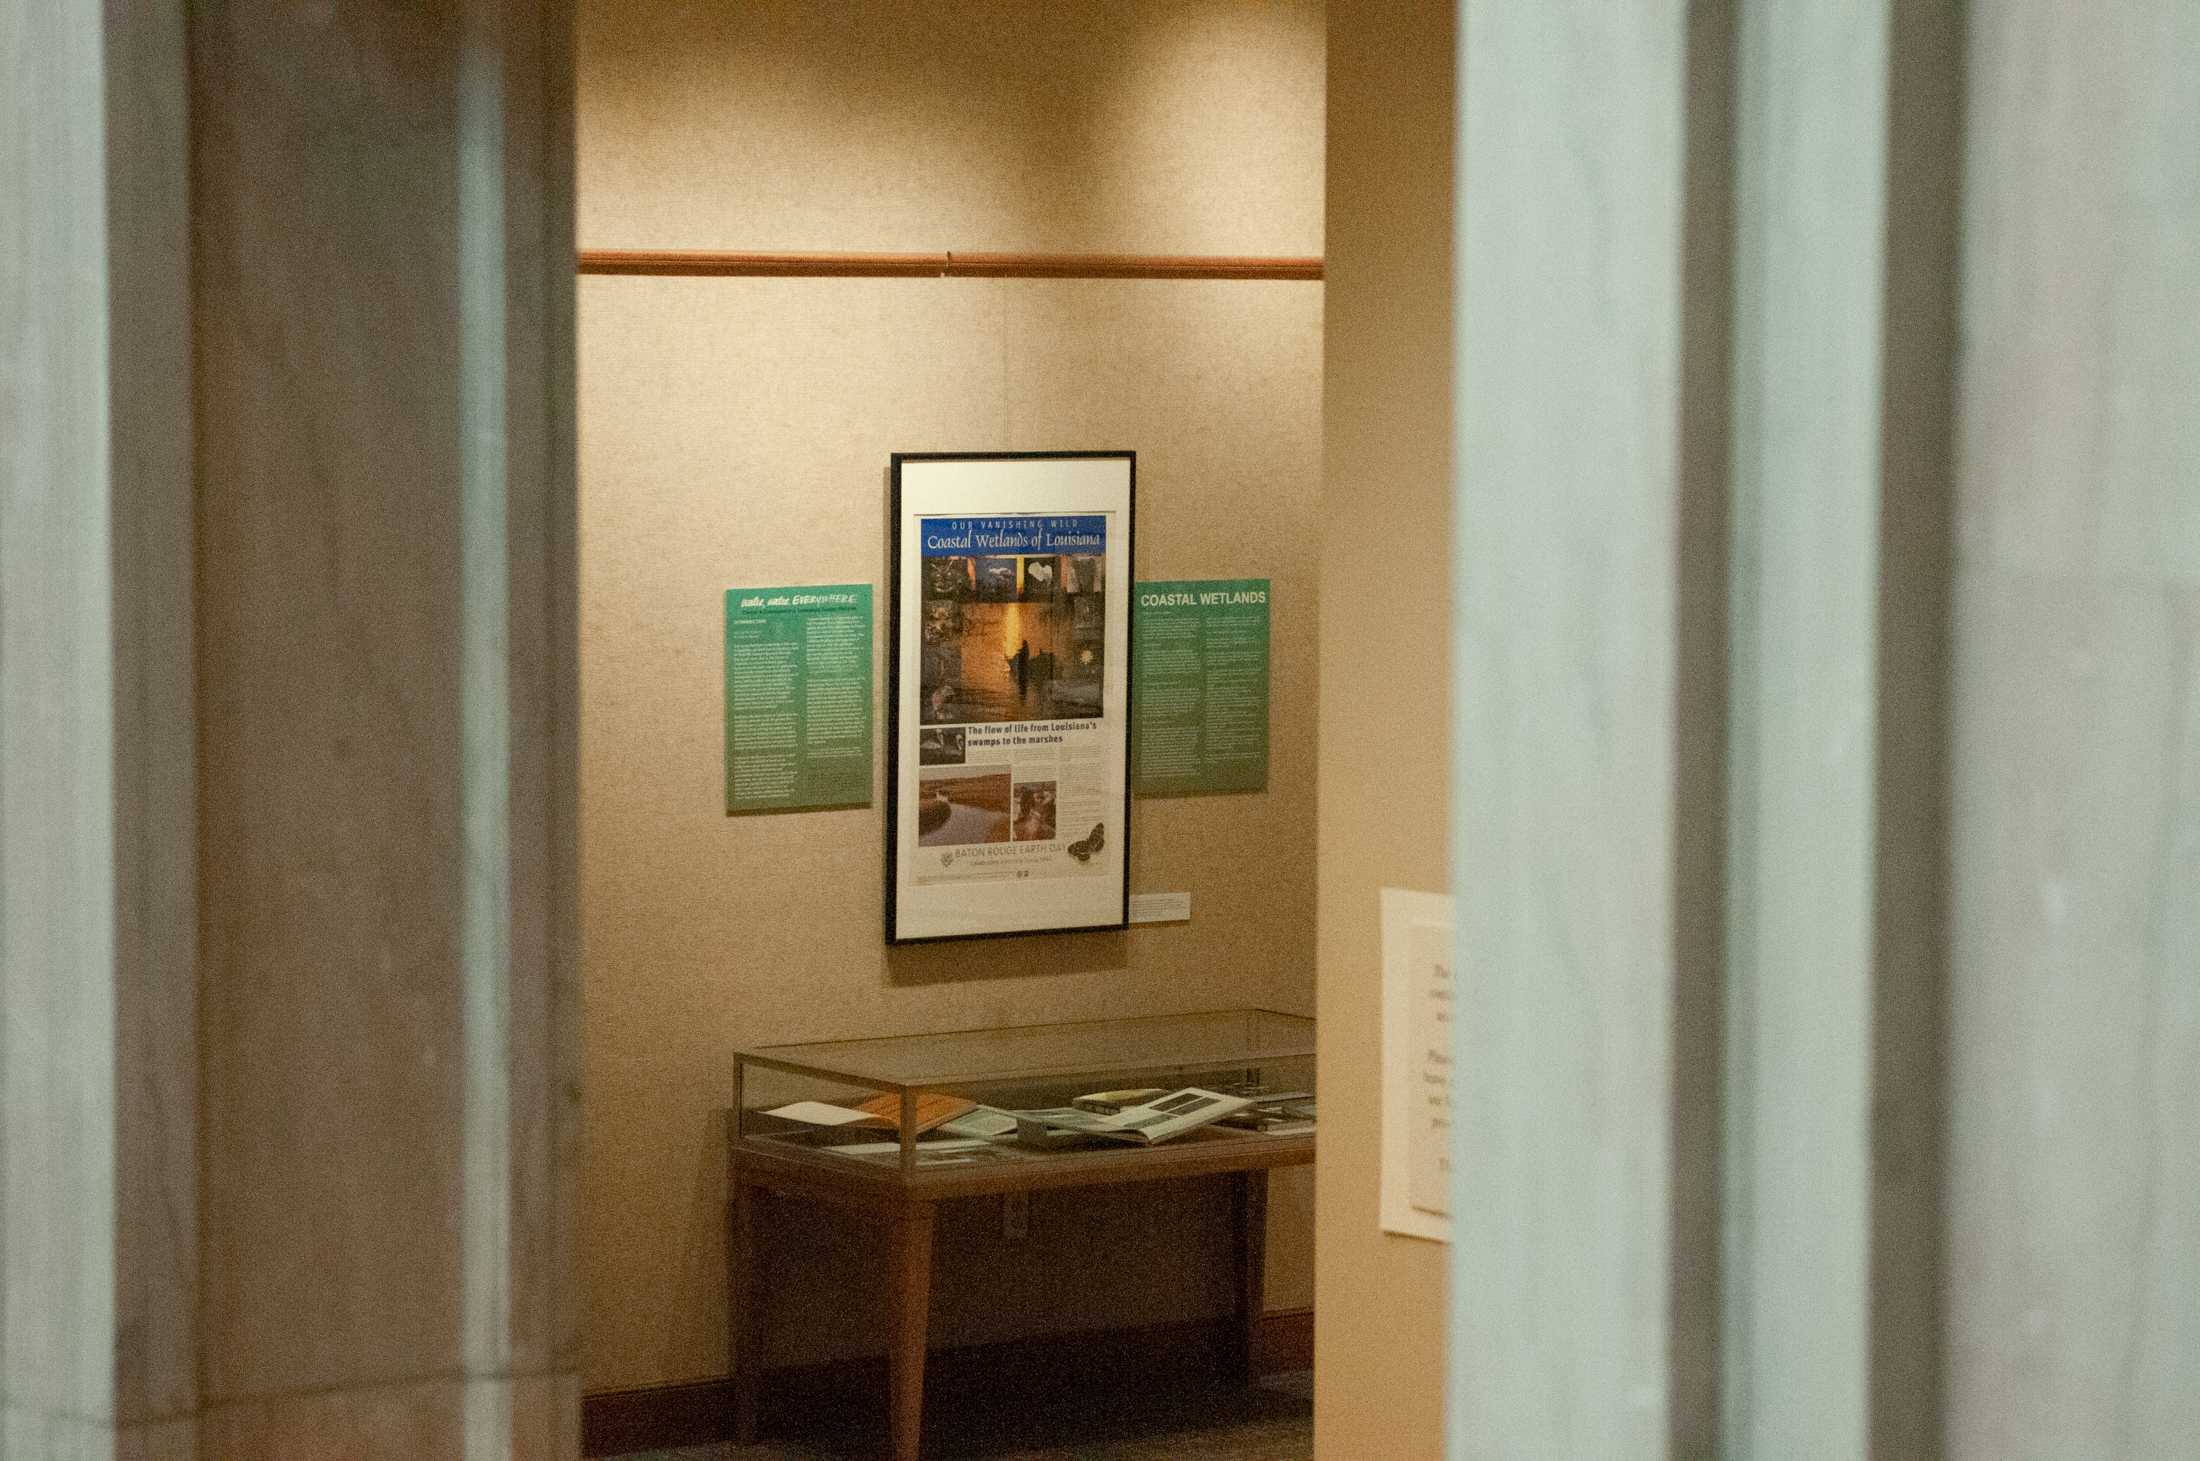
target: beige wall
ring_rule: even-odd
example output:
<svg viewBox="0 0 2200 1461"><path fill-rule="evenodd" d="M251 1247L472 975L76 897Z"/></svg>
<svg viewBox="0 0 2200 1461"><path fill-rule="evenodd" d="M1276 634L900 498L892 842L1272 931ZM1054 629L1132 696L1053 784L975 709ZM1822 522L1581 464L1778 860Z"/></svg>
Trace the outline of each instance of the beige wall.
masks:
<svg viewBox="0 0 2200 1461"><path fill-rule="evenodd" d="M1442 1453L1445 1249L1429 1241L1383 1234L1378 1228L1379 1060L1378 889L1448 890L1450 499L1452 33L1450 7L1402 0L1333 0L1329 7L1328 270L1324 363L1325 483L1321 515L1322 675L1319 774L1319 961L1323 1148L1318 1180L1316 1451L1325 1458L1415 1461ZM1410 595L1370 590L1394 582L1416 585Z"/></svg>
<svg viewBox="0 0 2200 1461"><path fill-rule="evenodd" d="M709 1376L723 1371L722 1134L732 1049L739 1044L1267 1003L1304 1013L1313 1003L1315 523L1320 422L1321 285L1262 283L586 278L581 288L583 893L588 1109L583 1204L588 1386L598 1390ZM727 819L722 805L721 593L740 584L873 581L885 635L885 467L892 450L1091 448L1137 449L1141 577L1266 576L1276 581L1272 787L1266 794L1138 803L1132 888L1193 893L1193 922L1123 933L886 950L880 927L880 810ZM1322 14L1318 5L586 5L581 33L580 214L583 246L1319 252L1321 237ZM1222 1312L1228 1300L1197 1262L1046 1287L977 1206L946 1229L940 1343ZM1198 1230L1225 1252L1220 1191L1199 1187L1160 1193L1163 1206L1055 1197L1034 1202L1032 1243ZM1279 1179L1271 1224L1271 1306L1304 1306L1311 1290L1311 1189L1303 1177ZM861 1344L862 1306L851 1301L832 1324L773 1325L776 1357L805 1360ZM839 1237L797 1278L852 1291Z"/></svg>
<svg viewBox="0 0 2200 1461"><path fill-rule="evenodd" d="M838 0L827 5L789 0L582 0L578 219L582 246L779 250L954 250L1309 255L1321 252L1322 6L1314 0Z"/></svg>

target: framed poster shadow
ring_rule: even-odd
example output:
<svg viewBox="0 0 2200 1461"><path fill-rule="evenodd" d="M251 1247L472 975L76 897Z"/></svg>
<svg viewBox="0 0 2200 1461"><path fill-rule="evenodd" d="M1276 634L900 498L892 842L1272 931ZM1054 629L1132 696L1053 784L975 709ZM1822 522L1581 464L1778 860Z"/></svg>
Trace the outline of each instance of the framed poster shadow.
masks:
<svg viewBox="0 0 2200 1461"><path fill-rule="evenodd" d="M889 945L886 950L888 983L898 988L1052 975L1119 971L1131 968L1130 932L1112 929L1086 932L1001 935L972 940L935 941Z"/></svg>

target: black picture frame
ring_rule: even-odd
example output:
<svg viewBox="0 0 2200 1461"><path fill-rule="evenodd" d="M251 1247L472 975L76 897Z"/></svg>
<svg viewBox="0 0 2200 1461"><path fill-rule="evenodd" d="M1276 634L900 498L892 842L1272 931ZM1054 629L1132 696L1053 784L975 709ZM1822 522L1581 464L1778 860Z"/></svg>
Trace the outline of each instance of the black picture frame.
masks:
<svg viewBox="0 0 2200 1461"><path fill-rule="evenodd" d="M890 455L890 592L883 928L889 946L1128 928L1132 797L1129 764L1133 677L1130 614L1135 581L1136 452L1125 450L1032 452L903 452ZM975 611L1015 603L1018 624L1041 567L1052 581L1038 593L1058 638L1036 658L1046 671L1037 693L1042 705L1073 707L1056 717L1025 709L1032 692L1024 667L1014 668L1016 703L988 714L960 699L989 693L965 688L959 675L925 690L925 643L927 609L937 618L948 602L965 602ZM992 519L1038 522L1106 518L1102 554L964 553L933 561L969 560L967 600L928 596L928 548L910 538L917 522ZM967 746L1025 733L1023 727L1069 740L1096 734L1102 768L1097 800L1084 777L1072 786L1017 782L1018 752L976 784L939 764L925 781L926 754L963 765ZM950 786L991 795L996 775L1007 782L1007 836L986 822L984 852L970 854L953 840L945 852L920 825L935 806L948 805L955 819L975 810L947 799ZM1077 667L1057 681L1055 646L1074 647L1087 632L1077 621L1099 597L1100 658L1097 708L1086 714ZM1054 814L1065 805L1103 809L1093 831L1072 842ZM1044 838L1027 843L1022 834L1037 824L1023 795L1043 784L1048 807ZM1013 590L979 587L980 563L996 574L1015 558ZM944 867L973 854L1006 872L949 874ZM1078 575L1098 572L1100 587L1074 591ZM1008 664L1033 662L1027 637ZM1098 838L1098 850L1080 858L1077 848ZM962 611L956 610L953 634L965 636ZM927 783L942 789L918 802Z"/></svg>

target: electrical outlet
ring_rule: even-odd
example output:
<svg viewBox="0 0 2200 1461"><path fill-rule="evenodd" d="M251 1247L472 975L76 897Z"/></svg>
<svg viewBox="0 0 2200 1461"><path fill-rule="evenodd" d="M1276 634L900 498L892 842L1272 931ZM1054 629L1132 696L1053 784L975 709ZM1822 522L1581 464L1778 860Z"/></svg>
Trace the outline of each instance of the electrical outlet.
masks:
<svg viewBox="0 0 2200 1461"><path fill-rule="evenodd" d="M1002 1195L1002 1233L1005 1240L1023 1240L1029 1237L1030 1197L1029 1192L1010 1192Z"/></svg>

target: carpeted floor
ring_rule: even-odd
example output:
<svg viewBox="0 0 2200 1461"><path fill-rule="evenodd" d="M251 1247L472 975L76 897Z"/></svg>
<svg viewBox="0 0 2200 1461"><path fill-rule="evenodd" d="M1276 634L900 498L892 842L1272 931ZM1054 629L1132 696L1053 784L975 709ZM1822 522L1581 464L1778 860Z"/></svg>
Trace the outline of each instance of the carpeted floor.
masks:
<svg viewBox="0 0 2200 1461"><path fill-rule="evenodd" d="M1271 1377L1250 1390L1166 1396L1145 1402L1119 1394L1087 1404L987 1410L965 1405L950 1413L928 1417L925 1455L938 1461L1217 1461L1309 1461L1312 1456L1311 1374L1302 1372ZM828 1422L812 1434L772 1439L749 1449L727 1445L637 1453L616 1461L876 1461L881 1440L874 1422L840 1433Z"/></svg>

